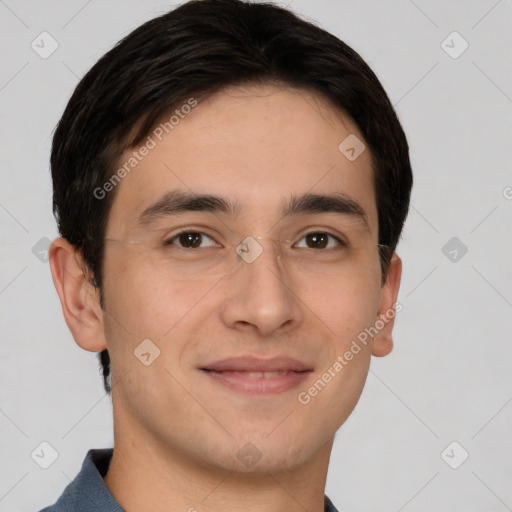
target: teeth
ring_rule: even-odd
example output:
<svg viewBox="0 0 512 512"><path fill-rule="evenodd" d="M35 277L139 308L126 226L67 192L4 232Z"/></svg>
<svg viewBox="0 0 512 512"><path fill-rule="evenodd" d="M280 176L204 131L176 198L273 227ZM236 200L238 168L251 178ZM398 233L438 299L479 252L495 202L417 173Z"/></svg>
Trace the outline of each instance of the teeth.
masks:
<svg viewBox="0 0 512 512"><path fill-rule="evenodd" d="M244 374L250 378L269 378L276 377L282 375L284 375L288 373L288 371L273 371L269 372L243 372Z"/></svg>
<svg viewBox="0 0 512 512"><path fill-rule="evenodd" d="M212 370L208 370L217 373L230 373L242 375L246 376L250 378L271 378L289 374L293 372L293 370L272 371L264 372L252 372L246 371L228 370L220 371Z"/></svg>

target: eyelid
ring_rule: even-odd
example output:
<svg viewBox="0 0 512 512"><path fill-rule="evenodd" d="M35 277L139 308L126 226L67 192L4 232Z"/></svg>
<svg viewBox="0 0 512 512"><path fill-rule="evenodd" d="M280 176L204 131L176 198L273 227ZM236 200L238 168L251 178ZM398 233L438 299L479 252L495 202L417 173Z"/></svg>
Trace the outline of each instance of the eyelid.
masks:
<svg viewBox="0 0 512 512"><path fill-rule="evenodd" d="M328 231L322 230L310 230L300 237L299 239L294 245L301 241L302 240L308 235L315 234L319 233L324 234L336 240L337 244L338 247L342 247L344 248L348 247L348 243L341 237L337 235L335 235ZM334 248L329 248L332 249L336 249ZM327 250L329 249L325 249L323 250Z"/></svg>
<svg viewBox="0 0 512 512"><path fill-rule="evenodd" d="M332 237L338 241L341 246L348 247L349 243L345 235L339 232L334 233L330 228L324 228L312 226L313 227L308 227L304 229L298 237L298 241L302 240L306 236L310 234L321 233L325 234Z"/></svg>
<svg viewBox="0 0 512 512"><path fill-rule="evenodd" d="M214 241L215 243L219 244L215 238L211 235L201 230L205 228L183 227L185 228L180 228L180 230L169 236L166 236L163 242L163 246L172 245L172 242L182 234L190 233L199 234L207 237Z"/></svg>
<svg viewBox="0 0 512 512"><path fill-rule="evenodd" d="M308 235L320 233L334 238L340 246L348 248L349 244L342 235L336 235L325 228L306 228L304 232L300 235L294 245L301 241L302 239ZM201 230L206 228L188 227L183 227L178 231L164 239L163 244L164 246L173 245L172 242L182 234L191 233L203 235L209 238L218 244L217 240L211 235ZM280 240L284 242L291 242L291 240ZM256 239L262 238L258 236L253 237Z"/></svg>

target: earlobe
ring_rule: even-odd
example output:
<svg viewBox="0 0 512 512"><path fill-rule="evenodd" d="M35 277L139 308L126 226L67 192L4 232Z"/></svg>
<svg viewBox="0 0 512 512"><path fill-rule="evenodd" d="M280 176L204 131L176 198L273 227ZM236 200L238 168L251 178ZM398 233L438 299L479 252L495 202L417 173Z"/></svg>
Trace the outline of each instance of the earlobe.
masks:
<svg viewBox="0 0 512 512"><path fill-rule="evenodd" d="M402 263L400 257L395 253L393 253L386 278L386 281L381 290L381 297L375 325L378 331L374 338L372 348L372 356L381 357L388 355L393 349L393 344L392 331L397 310L395 307L400 285L402 270Z"/></svg>
<svg viewBox="0 0 512 512"><path fill-rule="evenodd" d="M77 344L86 351L98 352L106 348L103 324L103 314L99 302L99 292L92 286L84 272L85 264L76 248L65 239L61 237L54 240L50 246L49 253L49 259L53 282L59 296L65 320Z"/></svg>

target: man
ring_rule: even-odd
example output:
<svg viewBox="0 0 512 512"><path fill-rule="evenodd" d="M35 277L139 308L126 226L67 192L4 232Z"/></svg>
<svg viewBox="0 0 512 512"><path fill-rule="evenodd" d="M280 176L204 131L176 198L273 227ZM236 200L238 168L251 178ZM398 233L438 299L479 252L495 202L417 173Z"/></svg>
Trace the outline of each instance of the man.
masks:
<svg viewBox="0 0 512 512"><path fill-rule="evenodd" d="M90 449L78 475L49 511L309 511L316 512L337 510L324 493L329 459L336 432L354 409L365 383L371 356L386 356L392 349L392 330L401 275L401 261L395 251L408 210L412 179L406 139L395 113L379 81L357 53L330 34L278 6L230 0L190 1L136 29L103 57L79 83L54 134L51 158L55 213L61 236L50 247L51 271L67 323L79 347L99 353L106 391L112 393L114 420L114 449Z"/></svg>

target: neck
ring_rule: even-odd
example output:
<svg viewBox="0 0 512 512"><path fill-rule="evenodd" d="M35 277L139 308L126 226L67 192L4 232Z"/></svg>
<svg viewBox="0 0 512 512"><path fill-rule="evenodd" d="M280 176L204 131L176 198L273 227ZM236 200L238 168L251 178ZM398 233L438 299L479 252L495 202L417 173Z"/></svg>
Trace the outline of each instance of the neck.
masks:
<svg viewBox="0 0 512 512"><path fill-rule="evenodd" d="M329 458L334 438L329 439L312 458L296 466L275 469L268 468L258 471L241 472L224 467L211 465L203 460L195 460L175 446L164 445L133 424L114 422L115 443L113 457L103 481L121 507L132 512L185 512L233 512L243 510L254 512L302 512L306 510L314 512L324 512L324 494Z"/></svg>

